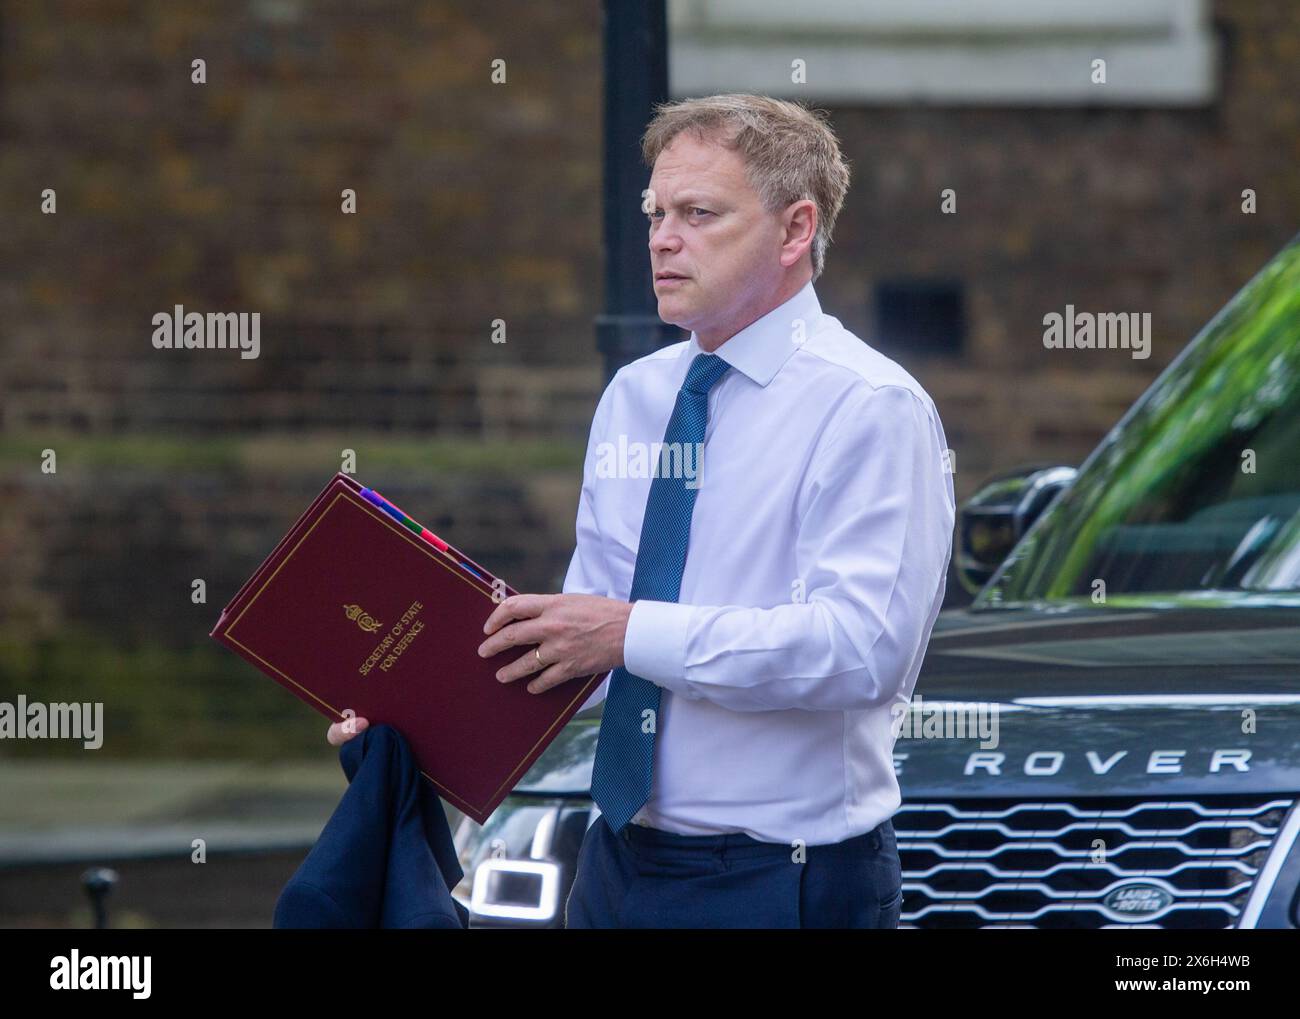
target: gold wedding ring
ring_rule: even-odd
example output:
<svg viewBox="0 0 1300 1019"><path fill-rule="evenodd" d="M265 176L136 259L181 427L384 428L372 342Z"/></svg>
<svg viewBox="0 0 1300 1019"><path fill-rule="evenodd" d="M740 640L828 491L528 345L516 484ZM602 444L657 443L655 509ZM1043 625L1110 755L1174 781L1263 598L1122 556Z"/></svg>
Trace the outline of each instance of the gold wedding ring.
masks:
<svg viewBox="0 0 1300 1019"><path fill-rule="evenodd" d="M534 651L539 667L546 668L540 657L539 648L535 647Z"/></svg>

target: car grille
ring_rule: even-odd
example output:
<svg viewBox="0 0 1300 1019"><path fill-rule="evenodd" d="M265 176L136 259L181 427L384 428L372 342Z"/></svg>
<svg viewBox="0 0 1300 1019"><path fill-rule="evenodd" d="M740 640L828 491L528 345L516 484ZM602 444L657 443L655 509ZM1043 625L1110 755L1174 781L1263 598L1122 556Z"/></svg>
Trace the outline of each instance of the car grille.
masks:
<svg viewBox="0 0 1300 1019"><path fill-rule="evenodd" d="M1221 796L1164 800L1105 798L1036 802L1001 800L905 801L893 818L903 873L903 906L899 927L984 927L1085 928L1145 926L1198 929L1233 927L1250 888L1293 800L1274 796Z"/></svg>

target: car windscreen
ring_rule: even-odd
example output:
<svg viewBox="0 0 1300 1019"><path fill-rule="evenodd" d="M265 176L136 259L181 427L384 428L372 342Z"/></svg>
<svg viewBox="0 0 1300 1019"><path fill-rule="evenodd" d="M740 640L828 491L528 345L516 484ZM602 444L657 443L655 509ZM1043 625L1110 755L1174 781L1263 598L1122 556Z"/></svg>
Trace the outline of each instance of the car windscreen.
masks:
<svg viewBox="0 0 1300 1019"><path fill-rule="evenodd" d="M1073 485L1047 509L978 597L974 607L988 608L1085 596L1098 603L1113 595L1300 591L1300 240L1298 236L1259 272L1202 331L1160 377L1086 461Z"/></svg>

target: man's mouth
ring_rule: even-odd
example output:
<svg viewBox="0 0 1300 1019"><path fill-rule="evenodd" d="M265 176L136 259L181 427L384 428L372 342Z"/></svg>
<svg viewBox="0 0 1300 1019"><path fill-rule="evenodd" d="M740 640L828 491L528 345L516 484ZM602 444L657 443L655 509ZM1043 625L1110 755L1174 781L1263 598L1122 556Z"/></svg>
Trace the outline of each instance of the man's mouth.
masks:
<svg viewBox="0 0 1300 1019"><path fill-rule="evenodd" d="M669 272L661 272L655 274L655 281L658 282L673 280L681 280L689 278L680 274Z"/></svg>

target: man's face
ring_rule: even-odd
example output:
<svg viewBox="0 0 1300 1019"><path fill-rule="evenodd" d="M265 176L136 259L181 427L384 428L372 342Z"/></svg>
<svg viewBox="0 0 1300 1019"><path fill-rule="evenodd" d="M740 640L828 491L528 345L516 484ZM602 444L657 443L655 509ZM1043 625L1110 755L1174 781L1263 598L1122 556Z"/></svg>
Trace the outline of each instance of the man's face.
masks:
<svg viewBox="0 0 1300 1019"><path fill-rule="evenodd" d="M659 316L666 322L698 333L702 343L720 343L749 323L779 285L784 269L779 260L786 233L782 215L766 212L746 176L741 155L717 143L701 141L685 131L664 148L655 161L650 181L649 246ZM659 279L661 273L675 273L685 277L674 280Z"/></svg>

